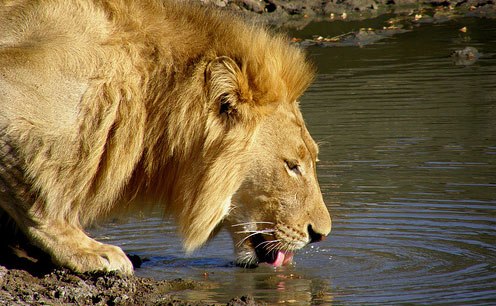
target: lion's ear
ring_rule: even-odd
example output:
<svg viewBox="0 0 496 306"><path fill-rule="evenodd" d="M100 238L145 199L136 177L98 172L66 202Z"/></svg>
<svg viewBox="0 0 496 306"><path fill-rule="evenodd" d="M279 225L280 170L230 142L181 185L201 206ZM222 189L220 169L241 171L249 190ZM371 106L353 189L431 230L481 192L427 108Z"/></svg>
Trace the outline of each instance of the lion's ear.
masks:
<svg viewBox="0 0 496 306"><path fill-rule="evenodd" d="M212 113L222 119L225 123L230 124L249 119L254 110L249 109L253 103L247 75L243 71L241 67L232 59L226 56L222 56L216 58L208 63L205 72L205 82L209 108Z"/></svg>

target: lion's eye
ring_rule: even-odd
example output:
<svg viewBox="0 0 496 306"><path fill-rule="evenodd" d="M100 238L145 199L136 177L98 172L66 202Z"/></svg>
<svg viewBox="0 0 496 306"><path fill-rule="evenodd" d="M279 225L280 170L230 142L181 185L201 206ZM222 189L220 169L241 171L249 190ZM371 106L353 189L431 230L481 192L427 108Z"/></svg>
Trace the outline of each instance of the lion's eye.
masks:
<svg viewBox="0 0 496 306"><path fill-rule="evenodd" d="M286 166L288 169L297 175L302 175L300 167L297 161L293 160L285 160Z"/></svg>

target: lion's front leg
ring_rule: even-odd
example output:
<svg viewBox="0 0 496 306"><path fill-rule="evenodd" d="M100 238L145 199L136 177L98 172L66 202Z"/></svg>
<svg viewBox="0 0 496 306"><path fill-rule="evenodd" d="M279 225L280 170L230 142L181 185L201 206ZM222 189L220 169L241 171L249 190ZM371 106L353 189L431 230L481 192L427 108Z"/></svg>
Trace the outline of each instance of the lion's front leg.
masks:
<svg viewBox="0 0 496 306"><path fill-rule="evenodd" d="M30 239L39 247L50 255L54 264L66 267L77 272L84 272L100 270L107 271L119 271L125 274L133 274L133 267L131 262L123 251L118 247L101 243L87 236L81 229L66 222L60 221L51 221L49 222L42 222L35 226L29 227L24 231Z"/></svg>

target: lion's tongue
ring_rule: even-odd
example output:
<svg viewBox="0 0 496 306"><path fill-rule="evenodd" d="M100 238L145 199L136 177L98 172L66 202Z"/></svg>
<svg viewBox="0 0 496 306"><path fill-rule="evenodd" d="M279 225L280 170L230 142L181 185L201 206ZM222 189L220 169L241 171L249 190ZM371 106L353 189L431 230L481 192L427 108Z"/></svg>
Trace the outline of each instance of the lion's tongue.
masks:
<svg viewBox="0 0 496 306"><path fill-rule="evenodd" d="M293 253L287 252L278 251L276 257L275 261L272 264L272 266L277 267L279 267L283 265L286 265L292 262L293 257Z"/></svg>

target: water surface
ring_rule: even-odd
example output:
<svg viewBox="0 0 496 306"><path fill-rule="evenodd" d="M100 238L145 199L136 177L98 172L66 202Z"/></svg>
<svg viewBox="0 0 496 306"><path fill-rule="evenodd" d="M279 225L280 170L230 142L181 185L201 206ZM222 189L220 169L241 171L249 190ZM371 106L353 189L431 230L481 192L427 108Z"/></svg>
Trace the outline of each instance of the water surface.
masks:
<svg viewBox="0 0 496 306"><path fill-rule="evenodd" d="M177 293L182 297L209 302L227 302L231 297L248 294L265 303L352 305L422 303L496 305L496 21L483 19L460 19L440 24L423 25L413 31L364 47L309 48L309 53L320 69L316 81L302 99L301 106L310 131L321 147L319 178L324 197L333 217L333 231L326 241L308 247L296 254L294 266L274 270L268 267L246 270L232 266L232 243L227 233L221 232L209 245L192 255L184 255L172 222L163 221L159 212L133 217L129 223L107 225L92 232L98 239L121 246L127 251L151 259L135 272L139 275L161 279L183 278L203 280L209 285L205 290ZM382 26L383 20L378 19L365 24L351 23L313 24L296 36L314 35L332 36L364 26ZM476 47L483 54L474 65L456 66L449 56L452 51L467 46ZM463 26L468 27L466 34L458 31Z"/></svg>

